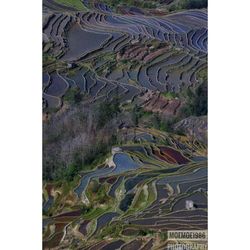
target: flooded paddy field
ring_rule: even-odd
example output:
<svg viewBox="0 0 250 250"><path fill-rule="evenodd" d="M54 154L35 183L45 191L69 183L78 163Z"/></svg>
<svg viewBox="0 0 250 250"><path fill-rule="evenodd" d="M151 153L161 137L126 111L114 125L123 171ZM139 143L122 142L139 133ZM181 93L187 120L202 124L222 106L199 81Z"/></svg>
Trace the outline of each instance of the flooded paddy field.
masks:
<svg viewBox="0 0 250 250"><path fill-rule="evenodd" d="M61 227L65 227L69 222L79 226L76 229L83 241L89 238L93 240L98 239L99 235L104 235L108 233L114 234L119 233L119 238L111 242L99 242L100 249L129 249L132 247L143 247L149 250L154 241L141 239L142 234L151 235L160 230L181 230L189 229L196 230L205 229L207 226L207 167L204 161L192 161L187 159L173 139L172 144L168 146L164 146L156 145L155 142L145 142L147 144L131 145L127 145L115 150L111 158L113 165L108 166L104 164L92 171L82 173L81 177L70 192L74 193L75 200L71 206L67 206L70 211L62 211L57 207L61 212L57 214L53 221L46 219L48 223L44 223L44 233L55 225L58 232L54 237L53 244L59 240ZM175 159L175 163L170 164L166 162L153 168L145 167L142 159L146 157L153 162L157 161L152 153L150 156L145 148L149 147L148 143L153 147L157 147L163 153L167 154ZM53 211L54 204L58 204L58 195L54 200L49 211ZM125 237L130 237L137 234L137 239L129 240ZM187 202L192 203L191 207L187 207ZM100 197L99 203L97 203L97 197ZM50 240L45 244L52 244ZM88 240L84 244L88 245ZM91 245L95 250L95 245Z"/></svg>
<svg viewBox="0 0 250 250"><path fill-rule="evenodd" d="M76 58L80 57L86 53L94 50L99 48L104 41L109 38L109 34L101 33L97 33L85 30L79 25L75 24L77 25L72 26L67 35L68 37L68 51L63 58L65 60L72 60Z"/></svg>
<svg viewBox="0 0 250 250"><path fill-rule="evenodd" d="M43 194L43 249L80 249L84 250L141 249L163 249L166 243L164 235L168 230L194 230L207 229L207 155L206 132L207 128L206 114L185 116L185 105L189 105L205 80L207 63L207 13L206 9L194 10L181 10L170 14L161 10L152 10L126 6L112 7L98 1L80 1L81 8L69 7L52 0L45 2L43 34L43 71L42 80L44 121L52 123L53 133L47 135L46 143L53 143L52 161L44 161L50 166L45 169L50 173L61 165L61 169L44 183ZM59 126L55 124L61 118ZM108 111L103 108L109 106Z"/></svg>
<svg viewBox="0 0 250 250"><path fill-rule="evenodd" d="M99 61L104 56L106 63L97 68L89 65L91 70L94 75L93 79L96 81L97 76L105 77L105 81L97 81L93 88L88 90L93 98L97 98L98 92L103 88L105 84L115 81L115 85L119 88L122 84L127 84L128 92L121 93L121 100L124 102L129 100L133 100L135 96L145 89L163 92L168 91L175 92L179 92L190 86L199 84L196 74L201 63L205 63L203 57L207 52L207 12L198 11L176 13L169 16L161 17L154 17L146 18L142 15L138 16L121 16L114 13L107 12L99 13L92 12L72 14L55 14L46 19L44 26L43 33L46 38L44 42L49 44L53 43L54 47L48 44L49 50L54 58L58 58L61 63L79 63L84 62L88 64L95 60ZM63 94L65 90L63 84L59 85L55 78L55 83L50 86L46 93L53 95L59 96ZM87 79L83 87L82 80L75 79L81 90L87 90L86 86L90 87L92 79ZM135 63L136 67L129 65L121 65L120 57ZM149 43L156 40L162 45L158 48ZM45 72L44 77L44 86L47 86L47 77ZM152 140L148 137L143 135L142 140ZM197 63L193 69L191 66L194 61ZM113 52L114 57L106 56ZM164 42L167 49L163 50ZM96 71L101 68L101 73ZM145 42L149 44L145 48ZM117 66L113 68L113 62ZM189 49L190 53L186 54ZM124 54L125 49L127 54Z"/></svg>

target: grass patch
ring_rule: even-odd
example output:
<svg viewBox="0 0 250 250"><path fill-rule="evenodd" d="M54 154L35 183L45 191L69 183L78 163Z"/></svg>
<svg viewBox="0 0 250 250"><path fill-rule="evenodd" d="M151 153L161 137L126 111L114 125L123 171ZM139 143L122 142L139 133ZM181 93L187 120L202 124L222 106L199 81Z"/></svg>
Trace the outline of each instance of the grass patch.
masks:
<svg viewBox="0 0 250 250"><path fill-rule="evenodd" d="M56 2L63 5L70 7L72 7L78 10L87 10L87 9L80 0L55 0L55 2Z"/></svg>
<svg viewBox="0 0 250 250"><path fill-rule="evenodd" d="M103 228L102 232L101 232L99 237L103 239L106 235L107 236L115 238L119 237L120 233L123 229L123 225L122 222L118 222L118 221L112 224L113 225L108 225Z"/></svg>
<svg viewBox="0 0 250 250"><path fill-rule="evenodd" d="M208 72L207 67L205 68L200 71L199 71L197 75L200 80L201 78L201 81L207 81L208 79Z"/></svg>
<svg viewBox="0 0 250 250"><path fill-rule="evenodd" d="M56 58L52 56L47 53L44 53L43 56L43 66L46 66L55 62L56 62Z"/></svg>
<svg viewBox="0 0 250 250"><path fill-rule="evenodd" d="M100 185L96 179L92 180L91 180L87 188L86 193L87 196L91 204L99 206L97 205L102 204L108 204L110 200L110 198L107 194L109 189L109 184L105 183L101 184Z"/></svg>
<svg viewBox="0 0 250 250"><path fill-rule="evenodd" d="M94 208L89 211L91 212L89 212L83 216L83 218L88 220L92 220L100 216L104 213L108 211L108 208L104 208L98 207L99 208Z"/></svg>
<svg viewBox="0 0 250 250"><path fill-rule="evenodd" d="M134 205L134 209L139 210L137 209L143 208L146 204L147 199L147 195L145 193L144 189L141 189L140 193Z"/></svg>
<svg viewBox="0 0 250 250"><path fill-rule="evenodd" d="M83 98L83 94L82 96L81 91L78 87L71 87L67 92L64 97L64 100L70 104L77 104L81 102Z"/></svg>
<svg viewBox="0 0 250 250"><path fill-rule="evenodd" d="M103 0L102 2L107 4L108 5L114 10L118 11L119 9L119 7L123 6L136 7L146 9L153 9L157 7L157 3L155 1L149 0L142 0L138 1L132 0Z"/></svg>
<svg viewBox="0 0 250 250"><path fill-rule="evenodd" d="M161 93L164 97L170 100L175 99L177 97L179 97L177 93L171 92L164 92L162 93Z"/></svg>
<svg viewBox="0 0 250 250"><path fill-rule="evenodd" d="M148 183L148 195L149 193L148 197L148 201L147 199L148 206L152 204L155 200L156 199L156 195L153 182L152 181L149 185Z"/></svg>

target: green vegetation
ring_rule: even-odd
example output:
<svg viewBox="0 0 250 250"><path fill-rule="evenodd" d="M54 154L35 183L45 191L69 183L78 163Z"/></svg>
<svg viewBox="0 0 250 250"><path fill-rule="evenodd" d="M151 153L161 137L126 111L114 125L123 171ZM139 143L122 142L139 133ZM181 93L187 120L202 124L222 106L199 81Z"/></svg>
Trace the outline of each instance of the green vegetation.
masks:
<svg viewBox="0 0 250 250"><path fill-rule="evenodd" d="M80 150L75 151L72 163L71 163L65 168L61 168L59 165L57 171L55 171L55 178L56 180L60 180L73 181L74 177L82 170L89 170L99 164L97 163L101 163L104 161L111 149L111 145L113 145L112 138L110 142L111 143L105 143L101 141L97 143L90 146L89 147L84 153L84 156L83 154Z"/></svg>
<svg viewBox="0 0 250 250"><path fill-rule="evenodd" d="M146 111L141 107L137 106L139 105L134 105L132 108L131 114L132 118L132 120L135 126L138 126L139 122L140 119L144 117L149 117L154 113Z"/></svg>
<svg viewBox="0 0 250 250"><path fill-rule="evenodd" d="M48 216L52 216L69 211L80 211L80 215L71 218L73 222L70 227L74 227L78 224L84 221L89 220L87 228L87 234L83 239L91 239L93 243L102 240L114 240L122 237L126 242L130 242L135 235L140 239L145 236L150 236L156 238L159 231L152 228L151 225L147 227L139 225L135 222L136 218L141 219L146 208L150 208L150 206L157 198L157 190L154 186L158 179L170 174L164 171L168 169L168 164L164 163L164 168L158 167L155 172L155 167L149 170L148 168L141 168L129 173L127 172L119 174L119 176L125 175L125 180L120 184L120 188L116 190L116 199L108 195L110 188L115 182L109 183L109 178L100 180L103 177L109 177L100 175L89 180L83 196L88 198L89 203L82 204L82 199L77 199L73 193L75 188L79 185L80 180L80 176L74 177L73 181L69 180L61 181L61 185L54 184L54 190L56 190L55 200L52 208L42 214ZM160 163L156 159L146 155L146 151L151 147L156 149L158 145L146 145L142 145L146 150L144 155L138 148L138 153L132 151L128 148L124 149L124 153L128 153L134 158L147 162L147 166ZM92 233L96 230L97 220L101 216L110 212L117 212L121 215L111 221L107 222L104 227L95 234ZM137 175L145 175L147 179L141 179L139 183L133 188L133 192L129 191L125 192L125 182ZM175 174L191 173L195 168L199 169L199 165L193 164L192 168L187 163L183 172L178 172ZM173 135L168 136L164 133L158 131L159 135L163 139L171 138L169 147L173 147L173 141L177 138ZM161 208L157 216L164 218L164 215L172 211L168 210L164 210ZM176 203L175 196L169 192L169 196L173 196L168 201L173 205ZM160 240L163 242L167 239L164 234L159 234ZM156 130L144 130L148 133L156 132ZM49 235L51 229L47 228L46 235ZM127 230L126 236L122 236L125 229ZM162 199L160 207L166 202ZM75 234L69 235L74 238ZM148 158L152 160L149 164ZM162 187L163 189L167 191L166 187ZM184 144L189 145L190 141ZM66 215L61 217L64 220ZM151 153L154 154L154 149ZM63 212L61 209L63 205Z"/></svg>
<svg viewBox="0 0 250 250"><path fill-rule="evenodd" d="M164 97L170 100L175 99L173 98L179 97L178 93L170 92L164 92L162 93L161 93Z"/></svg>
<svg viewBox="0 0 250 250"><path fill-rule="evenodd" d="M69 89L64 97L64 100L70 104L77 104L81 102L83 98L83 94L82 96L80 89L77 87L73 87Z"/></svg>
<svg viewBox="0 0 250 250"><path fill-rule="evenodd" d="M43 66L46 66L55 62L56 62L56 58L51 55L50 55L47 53L43 53Z"/></svg>
<svg viewBox="0 0 250 250"><path fill-rule="evenodd" d="M106 226L102 231L100 235L101 239L102 238L106 236L113 237L113 238L117 238L122 230L123 228L123 224L120 222L116 222L111 225Z"/></svg>
<svg viewBox="0 0 250 250"><path fill-rule="evenodd" d="M144 189L143 188L140 192L139 196L138 196L136 201L133 207L134 209L138 209L142 208L147 204L146 201L147 203L147 198L148 198L146 194L145 193Z"/></svg>
<svg viewBox="0 0 250 250"><path fill-rule="evenodd" d="M101 185L102 184L99 184L97 180L92 180L89 184L88 188L86 192L88 197L91 202L91 204L95 205L104 204L106 203L107 204L110 199L111 198L107 195L108 191L108 186L106 183Z"/></svg>
<svg viewBox="0 0 250 250"><path fill-rule="evenodd" d="M207 0L182 0L178 1L176 4L170 5L172 6L168 9L171 11L174 11L184 9L196 9L207 8L208 2Z"/></svg>
<svg viewBox="0 0 250 250"><path fill-rule="evenodd" d="M95 218L96 218L101 215L105 212L107 212L107 208L102 208L99 207L95 208L89 209L89 212L85 214L84 215L84 219L91 220Z"/></svg>
<svg viewBox="0 0 250 250"><path fill-rule="evenodd" d="M159 130L166 131L168 128L167 123L164 121L162 119L158 113L154 113L156 114L153 114L152 119L152 124L154 128Z"/></svg>
<svg viewBox="0 0 250 250"><path fill-rule="evenodd" d="M186 116L186 117L189 116L193 115L196 116L200 116L207 115L207 83L205 80L194 92L188 88L186 93L187 97L187 104L182 109L182 114Z"/></svg>
<svg viewBox="0 0 250 250"><path fill-rule="evenodd" d="M43 153L43 176L44 180L63 180L72 181L79 171L91 169L102 163L111 151L112 146L117 144L117 129L112 128L112 119L115 121L117 115L120 110L118 102L114 100L94 107L88 108L83 111L83 107L78 98L78 93L76 90L72 90L66 98L71 101L73 108L62 115L62 117L57 117L48 121L47 123L44 123L44 133L43 144L44 148ZM71 147L70 151L64 149ZM84 143L81 141L84 135ZM111 122L110 126L105 126L110 123Z"/></svg>
<svg viewBox="0 0 250 250"><path fill-rule="evenodd" d="M156 8L157 5L155 1L147 0L103 0L102 2L106 3L106 4L115 9L116 7L116 10L118 6L122 6L123 5L131 7L146 8L150 9L152 8Z"/></svg>
<svg viewBox="0 0 250 250"><path fill-rule="evenodd" d="M93 180L89 183L89 187L88 188L89 192L93 193L97 193L100 187L100 185L97 180Z"/></svg>
<svg viewBox="0 0 250 250"><path fill-rule="evenodd" d="M161 231L160 236L161 241L164 241L168 239L168 233L166 232L162 232Z"/></svg>
<svg viewBox="0 0 250 250"><path fill-rule="evenodd" d="M207 0L181 0L180 3L182 7L182 8L187 9L196 9L207 8L208 2Z"/></svg>
<svg viewBox="0 0 250 250"><path fill-rule="evenodd" d="M154 233L154 231L153 230L145 229L140 229L138 233L140 236L153 235Z"/></svg>
<svg viewBox="0 0 250 250"><path fill-rule="evenodd" d="M61 180L61 178L66 180L67 181L72 181L74 178L78 173L81 168L81 166L79 165L71 164L62 172L61 173L62 176L58 176Z"/></svg>
<svg viewBox="0 0 250 250"><path fill-rule="evenodd" d="M152 115L152 124L153 128L154 128L161 131L168 132L173 132L173 125L177 122L178 118L177 117L169 118L167 119L162 117L160 114L156 113Z"/></svg>
<svg viewBox="0 0 250 250"><path fill-rule="evenodd" d="M152 181L149 185L148 183L148 204L149 205L153 202L154 202L156 198L156 194L154 188L155 190L154 185Z"/></svg>
<svg viewBox="0 0 250 250"><path fill-rule="evenodd" d="M78 10L87 10L85 6L83 4L81 0L55 0L55 2L56 2L63 5L70 7L72 7Z"/></svg>
<svg viewBox="0 0 250 250"><path fill-rule="evenodd" d="M198 79L201 79L202 82L207 82L208 80L208 72L206 67L205 69L203 69L200 71L199 71L197 75Z"/></svg>
<svg viewBox="0 0 250 250"><path fill-rule="evenodd" d="M121 110L119 106L120 105L119 102L118 98L114 98L110 101L105 101L102 103L98 105L97 110L98 116L97 123L97 127L100 128L104 127L106 123L116 116L117 116L117 114L121 112Z"/></svg>
<svg viewBox="0 0 250 250"><path fill-rule="evenodd" d="M206 228L206 213L202 213L206 208L206 172L207 149L204 132L206 133L206 117L199 117L207 114L207 75L205 49L207 45L205 11L197 11L197 18L193 18L194 12L188 11L184 14L167 16L170 6L177 10L185 8L201 8L208 1L198 0L106 0L102 1L88 1L89 12L82 15L79 11L66 11L61 14L62 4L47 12L43 30L45 34L43 48L47 46L43 53L44 74L50 75L56 72L67 81L70 87L52 76L50 80L50 93L61 100L59 109L56 101L44 98L43 129L43 241L51 243L59 235L54 247L60 249L85 249L118 248L119 244L128 245L123 248L151 248L158 249L166 246L168 228L180 227L194 229L199 225L200 229ZM187 198L195 201L195 205L201 216L194 221L183 219L183 212L187 213L185 204ZM55 0L56 2L81 10L85 8L82 0ZM169 21L181 29L187 26L186 31L168 34L168 28L162 24L162 19ZM186 46L189 39L194 43L203 43L204 51L200 54L198 48L189 51ZM101 14L103 6L97 4L105 2L120 14L110 13ZM94 44L81 44L89 32L96 33L95 40L89 39ZM79 21L86 33L74 28ZM189 38L186 32L202 31ZM134 12L134 16L121 14L129 10ZM170 42L159 42L158 37L166 38ZM156 8L144 11L138 8ZM86 89L78 88L84 82ZM198 191L197 195L193 196L193 191ZM136 15L136 11L143 13ZM179 92L174 93L166 90Z"/></svg>
<svg viewBox="0 0 250 250"><path fill-rule="evenodd" d="M133 122L135 126L139 126L141 124L147 125L147 127L152 127L158 130L166 132L173 132L173 125L180 119L177 117L169 117L167 118L162 115L159 113L154 113L149 111L145 111L143 108L136 105L134 105L131 111L131 117ZM175 94L172 95L171 93L165 95L170 96L175 96Z"/></svg>

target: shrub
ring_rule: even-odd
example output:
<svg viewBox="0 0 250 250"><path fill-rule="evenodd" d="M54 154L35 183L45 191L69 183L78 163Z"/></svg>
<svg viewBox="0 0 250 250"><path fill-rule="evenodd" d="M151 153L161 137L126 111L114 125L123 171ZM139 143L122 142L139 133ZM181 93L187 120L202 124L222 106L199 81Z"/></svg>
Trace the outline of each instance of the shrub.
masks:
<svg viewBox="0 0 250 250"><path fill-rule="evenodd" d="M175 124L177 118L171 118L165 119L161 117L158 113L157 113L153 115L152 119L153 127L156 129L167 132L173 132L173 124Z"/></svg>
<svg viewBox="0 0 250 250"><path fill-rule="evenodd" d="M115 98L111 100L113 101L106 101L100 104L99 105L96 111L97 115L97 127L100 128L104 127L106 123L114 117L118 115L117 114L121 112L119 105L119 101L118 98Z"/></svg>
<svg viewBox="0 0 250 250"><path fill-rule="evenodd" d="M81 102L82 100L82 95L79 88L77 87L73 87L69 89L64 97L64 100L70 103L71 104L77 104Z"/></svg>
<svg viewBox="0 0 250 250"><path fill-rule="evenodd" d="M182 8L189 9L194 9L207 8L207 0L184 0L180 2L180 3L182 7Z"/></svg>
<svg viewBox="0 0 250 250"><path fill-rule="evenodd" d="M93 107L95 105L88 106L82 103L74 105L63 113L59 114L52 114L50 119L46 122L43 123L43 180L63 180L72 181L79 172L83 170L89 170L104 161L113 146L118 143L117 135L118 121L115 116L120 112L119 104L118 100L115 99ZM71 97L75 96L74 91Z"/></svg>
<svg viewBox="0 0 250 250"><path fill-rule="evenodd" d="M207 8L208 2L207 4L207 0L180 0L178 3L170 6L169 11L174 11L182 9L196 9Z"/></svg>
<svg viewBox="0 0 250 250"><path fill-rule="evenodd" d="M89 184L89 188L92 193L97 193L99 189L100 186L98 182L96 181L98 180L91 180L91 182Z"/></svg>
<svg viewBox="0 0 250 250"><path fill-rule="evenodd" d="M199 116L207 115L207 83L205 80L193 93L189 88L186 93L187 99L187 105L183 107L181 111L183 115L187 117L192 115Z"/></svg>

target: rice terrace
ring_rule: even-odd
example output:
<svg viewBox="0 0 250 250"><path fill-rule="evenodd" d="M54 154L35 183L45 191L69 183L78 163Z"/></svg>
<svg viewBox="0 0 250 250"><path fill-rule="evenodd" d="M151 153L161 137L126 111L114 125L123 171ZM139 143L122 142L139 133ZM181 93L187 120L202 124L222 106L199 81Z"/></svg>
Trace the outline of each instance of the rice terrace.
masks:
<svg viewBox="0 0 250 250"><path fill-rule="evenodd" d="M182 243L195 243L192 248L177 248L180 249L207 249L207 241L169 239L169 231L207 231L207 49L208 44L207 13L207 0L83 0L43 0L43 68L42 85L43 121L43 249L122 250L178 249L170 247Z"/></svg>

